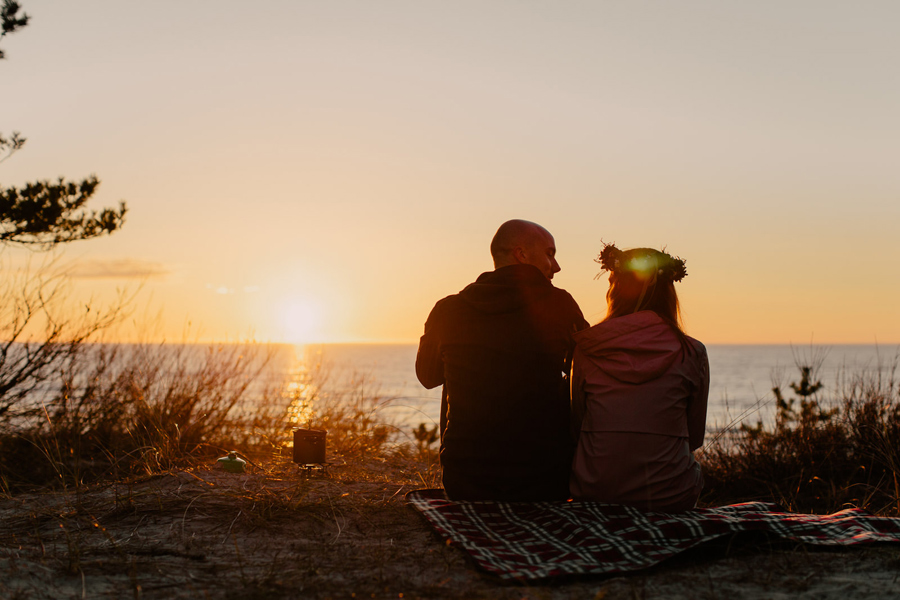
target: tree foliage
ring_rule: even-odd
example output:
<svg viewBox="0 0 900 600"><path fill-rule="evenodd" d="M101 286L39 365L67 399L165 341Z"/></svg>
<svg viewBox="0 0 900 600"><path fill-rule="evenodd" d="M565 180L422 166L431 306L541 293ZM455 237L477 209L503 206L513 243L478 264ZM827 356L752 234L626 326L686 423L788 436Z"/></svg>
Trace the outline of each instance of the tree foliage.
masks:
<svg viewBox="0 0 900 600"><path fill-rule="evenodd" d="M30 18L27 14L23 13L19 16L20 5L16 2L12 0L4 0L0 8L0 20L2 20L2 32L0 32L0 40L9 33L12 33L28 24ZM6 58L3 52L0 48L0 59Z"/></svg>
<svg viewBox="0 0 900 600"><path fill-rule="evenodd" d="M60 243L86 239L113 232L123 224L127 209L124 202L120 203L119 209L104 208L101 212L80 210L94 193L100 182L94 175L78 183L66 182L62 177L55 183L40 181L27 184L20 189L15 187L0 190L0 242L50 246Z"/></svg>
<svg viewBox="0 0 900 600"><path fill-rule="evenodd" d="M55 184L47 180L28 183L21 187L0 188L0 244L19 244L49 248L61 243L93 238L119 229L123 224L127 209L124 202L120 202L118 209L106 208L98 212L85 210L84 206L93 195L101 182L93 175L79 182L66 182L61 176ZM12 33L28 24L30 17L24 13L18 3L12 0L4 0L0 5L1 39L8 33ZM0 132L0 162L4 161L23 146L26 140L18 131L7 138ZM5 57L0 49L0 59Z"/></svg>

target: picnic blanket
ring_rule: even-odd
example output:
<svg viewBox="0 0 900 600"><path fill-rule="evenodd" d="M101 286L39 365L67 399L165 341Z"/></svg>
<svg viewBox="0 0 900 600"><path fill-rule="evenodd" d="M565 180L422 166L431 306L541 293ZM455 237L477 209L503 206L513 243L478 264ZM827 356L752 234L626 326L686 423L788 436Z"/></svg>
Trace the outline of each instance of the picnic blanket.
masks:
<svg viewBox="0 0 900 600"><path fill-rule="evenodd" d="M784 512L774 504L755 502L703 509L674 514L645 512L625 506L586 501L536 502L449 501L441 490L417 490L406 495L407 501L422 514L447 543L457 543L473 558L479 567L504 579L530 581L575 575L619 573L647 568L702 543L733 533L756 531L807 544L842 546L876 542L900 542L900 519L877 517L859 509L851 508L826 516Z"/></svg>

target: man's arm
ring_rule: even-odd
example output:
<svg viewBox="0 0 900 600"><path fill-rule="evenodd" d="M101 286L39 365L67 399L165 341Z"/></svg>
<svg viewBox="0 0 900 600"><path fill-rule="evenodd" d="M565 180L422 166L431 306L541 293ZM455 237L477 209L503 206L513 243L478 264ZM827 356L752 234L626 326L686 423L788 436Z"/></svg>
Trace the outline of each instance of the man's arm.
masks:
<svg viewBox="0 0 900 600"><path fill-rule="evenodd" d="M576 303L577 316L575 320L575 331L580 331L586 329L590 327L590 325L584 317L580 309Z"/></svg>
<svg viewBox="0 0 900 600"><path fill-rule="evenodd" d="M418 380L428 390L444 383L444 372L441 348L441 341L438 331L437 323L439 319L437 315L439 305L436 305L426 321L424 335L421 337L416 359L416 372Z"/></svg>
<svg viewBox="0 0 900 600"><path fill-rule="evenodd" d="M444 383L444 372L440 337L436 329L438 306L436 305L426 321L424 335L421 337L416 359L416 374L421 384L428 390ZM442 442L447 423L447 413L448 409L446 387L442 392L440 415L440 434Z"/></svg>
<svg viewBox="0 0 900 600"><path fill-rule="evenodd" d="M572 362L575 345L574 339L571 337L577 332L590 327L578 305L572 296L563 290L559 290L565 295L566 300L569 305L567 311L569 327L569 345L564 364L564 372L571 374Z"/></svg>

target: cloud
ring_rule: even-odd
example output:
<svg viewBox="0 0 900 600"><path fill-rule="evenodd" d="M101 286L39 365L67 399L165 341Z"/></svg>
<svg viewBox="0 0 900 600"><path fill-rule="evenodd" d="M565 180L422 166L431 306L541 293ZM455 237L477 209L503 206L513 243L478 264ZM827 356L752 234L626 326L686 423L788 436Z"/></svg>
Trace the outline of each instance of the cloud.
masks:
<svg viewBox="0 0 900 600"><path fill-rule="evenodd" d="M73 266L68 272L71 277L83 279L133 279L162 278L172 273L166 266L160 263L135 259L126 258L124 259L93 259L81 261Z"/></svg>
<svg viewBox="0 0 900 600"><path fill-rule="evenodd" d="M212 291L217 294L221 295L225 295L234 294L235 290L225 285L218 285L206 284L205 288Z"/></svg>
<svg viewBox="0 0 900 600"><path fill-rule="evenodd" d="M236 289L223 284L218 285L206 284L205 288L212 291L217 294L224 295L236 294ZM249 286L244 286L242 289L243 293L255 293L259 291L261 287L254 285Z"/></svg>

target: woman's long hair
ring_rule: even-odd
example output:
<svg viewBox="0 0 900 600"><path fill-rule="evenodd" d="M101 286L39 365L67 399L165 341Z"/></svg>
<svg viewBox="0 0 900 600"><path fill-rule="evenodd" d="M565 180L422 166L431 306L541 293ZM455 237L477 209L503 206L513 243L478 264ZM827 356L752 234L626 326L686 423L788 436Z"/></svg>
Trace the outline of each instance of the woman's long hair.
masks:
<svg viewBox="0 0 900 600"><path fill-rule="evenodd" d="M609 272L609 289L606 295L608 308L604 321L645 310L652 311L665 321L683 338L684 332L679 301L672 278L668 274L670 270L664 266L673 259L669 255L650 248L636 248L621 252L620 266Z"/></svg>

